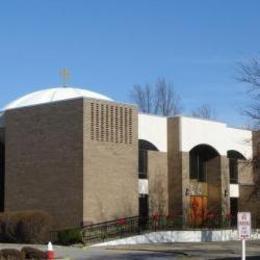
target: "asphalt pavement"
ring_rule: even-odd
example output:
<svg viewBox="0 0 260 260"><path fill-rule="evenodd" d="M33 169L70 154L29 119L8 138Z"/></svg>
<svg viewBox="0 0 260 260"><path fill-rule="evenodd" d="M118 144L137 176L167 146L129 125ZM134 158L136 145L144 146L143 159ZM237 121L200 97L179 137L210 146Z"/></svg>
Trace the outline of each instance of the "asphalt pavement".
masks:
<svg viewBox="0 0 260 260"><path fill-rule="evenodd" d="M202 260L217 259L241 259L241 241L226 241L224 242L205 242L201 243L197 242L191 243L180 243L158 244L148 244L124 246L96 247L92 247L62 246L54 245L56 259L64 259L86 260L90 259L97 260L116 260L120 259L129 260L137 260L142 259L146 260L151 259L151 260L172 259L198 259ZM260 240L256 240L254 241L247 241L247 259L260 259ZM0 244L0 249L5 248L15 248L20 249L25 245L15 244ZM32 245L32 246L42 250L47 250L47 245Z"/></svg>

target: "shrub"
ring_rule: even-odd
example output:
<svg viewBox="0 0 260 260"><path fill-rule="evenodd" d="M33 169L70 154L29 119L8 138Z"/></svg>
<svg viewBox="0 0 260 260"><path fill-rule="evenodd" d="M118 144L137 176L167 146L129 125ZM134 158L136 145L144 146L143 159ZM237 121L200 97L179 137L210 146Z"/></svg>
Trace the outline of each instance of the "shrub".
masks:
<svg viewBox="0 0 260 260"><path fill-rule="evenodd" d="M0 242L23 243L44 243L48 241L50 229L51 229L52 220L50 216L46 213L42 211L18 211L16 212L7 212L0 215Z"/></svg>
<svg viewBox="0 0 260 260"><path fill-rule="evenodd" d="M15 249L3 249L1 250L0 251L0 259L3 260L1 259L10 260L22 260L24 259L22 254L19 250Z"/></svg>
<svg viewBox="0 0 260 260"><path fill-rule="evenodd" d="M29 259L40 260L47 259L47 253L38 249L31 247L23 247L21 251L23 258L24 259Z"/></svg>
<svg viewBox="0 0 260 260"><path fill-rule="evenodd" d="M60 231L58 233L58 242L64 245L76 244L77 243L82 243L82 234L80 229L76 228L74 229L72 229Z"/></svg>

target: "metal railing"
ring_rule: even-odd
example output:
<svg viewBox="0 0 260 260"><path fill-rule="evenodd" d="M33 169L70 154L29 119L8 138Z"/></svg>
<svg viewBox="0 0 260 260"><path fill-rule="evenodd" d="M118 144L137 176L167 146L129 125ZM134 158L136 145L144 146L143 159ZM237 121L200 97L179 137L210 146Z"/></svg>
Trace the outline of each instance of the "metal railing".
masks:
<svg viewBox="0 0 260 260"><path fill-rule="evenodd" d="M164 216L156 214L147 218L138 216L123 218L118 219L101 223L88 225L78 228L67 230L68 231L78 230L80 233L81 239L83 243L88 244L102 242L108 240L141 234L149 232L153 232L167 230L205 230L228 229L236 229L236 216L232 216L228 215L227 216L217 215L212 214L207 216L202 219L195 221L189 218L186 220L186 224L183 223L183 215L173 216ZM51 233L52 237L52 241L55 241L55 237L57 239L59 232L65 232L63 231L54 231ZM257 228L258 226L254 218L252 218L252 228Z"/></svg>
<svg viewBox="0 0 260 260"><path fill-rule="evenodd" d="M231 217L225 218L221 216L210 216L204 219L199 222L193 222L189 220L187 224L183 224L183 215L173 216L164 216L156 214L147 218L138 216L127 218L123 218L112 221L96 224L86 226L82 228L82 239L84 243L91 243L102 242L106 240L125 237L143 233L160 231L167 230L189 230L212 229L221 229L236 228L235 226L231 227Z"/></svg>
<svg viewBox="0 0 260 260"><path fill-rule="evenodd" d="M88 225L82 228L82 239L84 243L92 243L97 242L104 241L108 239L120 238L131 235L138 234L140 233L140 225L139 220L141 219L137 216L133 216L135 217L122 218L111 221L100 223L98 224Z"/></svg>

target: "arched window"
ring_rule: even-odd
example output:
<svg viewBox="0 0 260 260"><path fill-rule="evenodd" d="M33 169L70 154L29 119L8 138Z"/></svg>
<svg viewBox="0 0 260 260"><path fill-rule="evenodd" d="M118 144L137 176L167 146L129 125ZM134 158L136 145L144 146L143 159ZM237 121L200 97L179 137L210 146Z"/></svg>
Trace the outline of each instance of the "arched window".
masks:
<svg viewBox="0 0 260 260"><path fill-rule="evenodd" d="M206 182L207 170L207 161L208 161L215 157L219 155L217 151L212 147L208 145L204 144L203 144L196 146L191 150L189 154L190 162L190 179L196 179L200 182Z"/></svg>
<svg viewBox="0 0 260 260"><path fill-rule="evenodd" d="M235 184L238 183L238 160L246 160L246 158L240 153L234 150L231 150L227 152L227 156L229 159L229 167L230 179L230 183L231 183Z"/></svg>
<svg viewBox="0 0 260 260"><path fill-rule="evenodd" d="M139 178L147 178L147 152L148 150L153 151L159 151L157 147L153 144L150 142L146 140L141 139L138 141L139 149L139 162L138 166L139 170Z"/></svg>

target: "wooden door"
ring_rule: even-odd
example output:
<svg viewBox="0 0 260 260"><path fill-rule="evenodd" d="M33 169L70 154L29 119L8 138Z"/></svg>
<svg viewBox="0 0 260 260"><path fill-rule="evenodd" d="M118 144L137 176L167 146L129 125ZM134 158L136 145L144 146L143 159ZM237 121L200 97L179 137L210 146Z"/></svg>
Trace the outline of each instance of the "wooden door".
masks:
<svg viewBox="0 0 260 260"><path fill-rule="evenodd" d="M191 196L190 199L190 224L197 227L201 226L206 216L207 212L207 197L205 196Z"/></svg>

